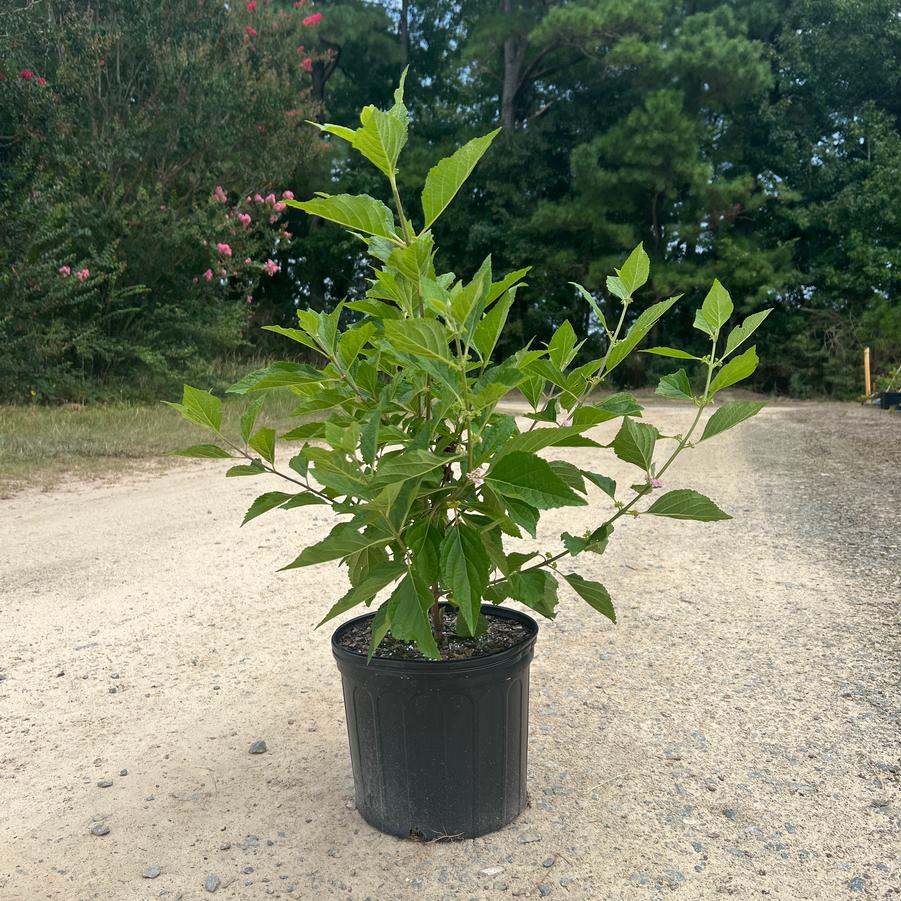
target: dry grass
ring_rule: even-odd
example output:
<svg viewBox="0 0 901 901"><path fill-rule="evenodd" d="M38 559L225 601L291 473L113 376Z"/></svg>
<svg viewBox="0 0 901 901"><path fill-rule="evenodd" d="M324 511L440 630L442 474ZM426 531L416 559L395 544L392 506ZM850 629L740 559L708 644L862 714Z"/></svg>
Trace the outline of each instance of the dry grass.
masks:
<svg viewBox="0 0 901 901"><path fill-rule="evenodd" d="M67 478L103 478L146 463L156 466L168 466L175 458L165 456L174 449L209 440L209 436L201 429L183 421L177 413L162 404L132 404L119 403L86 406L74 405L52 408L37 406L0 406L0 498L26 488L50 489ZM291 394L270 397L259 421L280 430L297 424L289 415L297 400ZM226 434L237 434L237 421L246 403L243 398L227 398L223 405Z"/></svg>

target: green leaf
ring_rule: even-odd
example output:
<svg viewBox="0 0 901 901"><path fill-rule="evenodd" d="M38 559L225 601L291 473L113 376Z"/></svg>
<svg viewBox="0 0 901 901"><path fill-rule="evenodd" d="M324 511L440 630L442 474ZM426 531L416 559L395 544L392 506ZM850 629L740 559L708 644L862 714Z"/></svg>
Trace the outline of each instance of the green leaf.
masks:
<svg viewBox="0 0 901 901"><path fill-rule="evenodd" d="M656 395L672 398L694 400L694 396L685 369L681 369L676 372L662 377L655 391Z"/></svg>
<svg viewBox="0 0 901 901"><path fill-rule="evenodd" d="M680 359L701 360L702 358L693 355L679 349L665 346L648 348L639 351L642 353L649 353L667 357Z"/></svg>
<svg viewBox="0 0 901 901"><path fill-rule="evenodd" d="M666 493L657 499L644 513L683 520L710 521L727 520L733 518L725 513L706 497L691 489L677 489Z"/></svg>
<svg viewBox="0 0 901 901"><path fill-rule="evenodd" d="M343 332L337 342L338 354L340 360L345 369L349 369L351 365L356 359L375 331L375 325L371 322L365 322Z"/></svg>
<svg viewBox="0 0 901 901"><path fill-rule="evenodd" d="M290 499L281 505L282 509L292 509L305 506L326 504L326 500L310 492L301 492L290 497Z"/></svg>
<svg viewBox="0 0 901 901"><path fill-rule="evenodd" d="M493 591L502 598L509 597L526 605L547 618L553 619L556 614L555 608L558 602L557 593L558 586L556 581L546 570L537 568L520 572L514 572L506 579L494 586Z"/></svg>
<svg viewBox="0 0 901 901"><path fill-rule="evenodd" d="M577 574L564 574L564 578L580 597L586 601L593 608L616 624L616 615L608 590L600 583L588 580Z"/></svg>
<svg viewBox="0 0 901 901"><path fill-rule="evenodd" d="M492 465L485 477L485 481L499 494L508 498L519 499L538 509L547 509L564 506L586 505L586 501L578 495L555 474L547 462L534 454L523 452L514 452L506 455Z"/></svg>
<svg viewBox="0 0 901 901"><path fill-rule="evenodd" d="M693 327L712 337L715 332L715 328L708 322L700 309L696 310Z"/></svg>
<svg viewBox="0 0 901 901"><path fill-rule="evenodd" d="M391 634L397 639L403 641L414 641L424 656L434 659L440 659L440 653L431 630L427 612L434 600L427 586L412 573L408 574L395 589L388 601L388 613Z"/></svg>
<svg viewBox="0 0 901 901"><path fill-rule="evenodd" d="M363 125L353 133L352 146L389 178L394 176L399 156L407 141L407 120L388 112L384 112L371 105L362 110L360 118Z"/></svg>
<svg viewBox="0 0 901 901"><path fill-rule="evenodd" d="M622 280L617 276L607 276L606 281L606 285L609 292L615 296L623 300L628 300L630 296Z"/></svg>
<svg viewBox="0 0 901 901"><path fill-rule="evenodd" d="M772 310L767 309L749 316L737 327L731 331L727 338L724 356L728 356L753 334L766 318Z"/></svg>
<svg viewBox="0 0 901 901"><path fill-rule="evenodd" d="M642 312L637 318L625 338L616 342L609 351L604 372L608 373L623 361L635 347L647 334L664 314L680 299L680 295L671 298L654 304Z"/></svg>
<svg viewBox="0 0 901 901"><path fill-rule="evenodd" d="M204 458L219 459L232 458L232 455L223 449L215 445L206 444L195 445L181 450L170 452L175 455L198 458Z"/></svg>
<svg viewBox="0 0 901 901"><path fill-rule="evenodd" d="M515 299L515 290L509 290L482 318L476 326L473 337L473 344L483 359L487 360L491 355L505 324L510 309Z"/></svg>
<svg viewBox="0 0 901 901"><path fill-rule="evenodd" d="M607 494L610 498L615 500L616 482L612 479L603 475L592 472L586 470L582 470L584 477L594 484Z"/></svg>
<svg viewBox="0 0 901 901"><path fill-rule="evenodd" d="M304 331L293 328L287 328L275 325L263 326L263 329L280 335L288 338L302 345L315 351L319 352L319 347L315 340Z"/></svg>
<svg viewBox="0 0 901 901"><path fill-rule="evenodd" d="M402 353L445 362L449 362L448 336L441 324L434 320L408 319L406 320L390 320L383 323L386 337L392 348Z"/></svg>
<svg viewBox="0 0 901 901"><path fill-rule="evenodd" d="M764 407L763 403L747 401L734 401L726 404L716 410L707 422L699 442L708 439L720 433L757 414Z"/></svg>
<svg viewBox="0 0 901 901"><path fill-rule="evenodd" d="M370 662L379 645L388 633L390 625L388 617L390 599L384 602L379 608L373 618L371 625L371 639L366 662Z"/></svg>
<svg viewBox="0 0 901 901"><path fill-rule="evenodd" d="M743 353L731 359L719 370L711 383L709 393L711 397L718 392L750 376L757 368L759 361L756 351L756 346L753 346Z"/></svg>
<svg viewBox="0 0 901 901"><path fill-rule="evenodd" d="M282 506L285 502L293 499L294 495L276 491L265 493L256 498L245 515L241 524L242 526L251 520L277 507Z"/></svg>
<svg viewBox="0 0 901 901"><path fill-rule="evenodd" d="M351 609L361 603L370 603L381 590L401 576L407 569L402 562L391 561L377 566L367 571L362 580L351 588L345 595L336 602L321 621L317 624L317 628L339 615Z"/></svg>
<svg viewBox="0 0 901 901"><path fill-rule="evenodd" d="M350 230L396 240L394 218L389 208L382 202L366 194L358 195L343 194L333 195L320 194L308 201L286 200L286 204L345 227Z"/></svg>
<svg viewBox="0 0 901 901"><path fill-rule="evenodd" d="M242 395L252 391L261 391L276 388L301 386L321 382L325 378L322 374L306 364L300 364L288 362L277 362L268 367L254 371L249 374L227 389L227 393Z"/></svg>
<svg viewBox="0 0 901 901"><path fill-rule="evenodd" d="M713 285L704 300L701 309L701 313L704 319L714 332L718 331L731 317L734 307L730 295L717 279L714 279Z"/></svg>
<svg viewBox="0 0 901 901"><path fill-rule="evenodd" d="M274 465L275 453L275 432L272 428L260 428L251 438L249 442L250 447L257 451L263 459Z"/></svg>
<svg viewBox="0 0 901 901"><path fill-rule="evenodd" d="M178 410L185 419L218 432L221 425L221 403L220 399L207 392L192 387L184 384L181 404L166 402L166 405Z"/></svg>
<svg viewBox="0 0 901 901"><path fill-rule="evenodd" d="M653 459L654 448L659 434L654 426L644 423L638 423L628 416L623 421L622 425L611 445L617 457L626 462L637 466L647 472L650 470Z"/></svg>
<svg viewBox="0 0 901 901"><path fill-rule="evenodd" d="M605 332L609 332L605 317L593 295L585 288L581 285L575 282L569 282L569 284L575 287L583 299L587 301L597 317L601 325Z"/></svg>
<svg viewBox="0 0 901 901"><path fill-rule="evenodd" d="M260 475L268 471L262 466L258 460L254 460L250 464L233 466L225 472L226 477L251 476Z"/></svg>
<svg viewBox="0 0 901 901"><path fill-rule="evenodd" d="M537 524L539 519L539 513L538 509L530 504L513 497L503 497L506 508L511 520L518 526L526 530L526 532L534 538L536 537Z"/></svg>
<svg viewBox="0 0 901 901"><path fill-rule="evenodd" d="M572 325L567 319L557 328L548 345L548 355L551 360L560 370L564 370L569 364L575 355L577 342L577 338Z"/></svg>
<svg viewBox="0 0 901 901"><path fill-rule="evenodd" d="M501 129L498 129L482 137L474 138L450 156L440 161L428 172L422 194L422 205L424 217L424 229L429 228L451 201Z"/></svg>
<svg viewBox="0 0 901 901"><path fill-rule="evenodd" d="M489 557L483 545L481 535L477 529L459 522L448 529L441 544L440 555L443 583L450 591L470 631L476 631L483 594L487 586L491 565Z"/></svg>
<svg viewBox="0 0 901 901"><path fill-rule="evenodd" d="M457 455L437 455L429 451L418 448L410 448L392 456L384 456L374 476L373 484L382 485L421 477L459 459Z"/></svg>
<svg viewBox="0 0 901 901"><path fill-rule="evenodd" d="M510 453L521 451L532 453L550 446L565 446L598 447L597 442L582 436L581 432L585 430L588 426L572 426L568 427L554 427L537 429L512 436L496 451L496 460Z"/></svg>
<svg viewBox="0 0 901 901"><path fill-rule="evenodd" d="M282 568L282 570L293 569L344 558L363 549L387 544L394 537L382 529L371 526L360 532L354 523L340 523L335 526L327 537L321 541L304 549L293 562Z"/></svg>
<svg viewBox="0 0 901 901"><path fill-rule="evenodd" d="M621 269L617 270L617 274L629 297L639 288L647 282L649 274L649 257L640 243L632 252L623 265Z"/></svg>
<svg viewBox="0 0 901 901"><path fill-rule="evenodd" d="M246 444L249 440L251 435L257 418L265 399L265 395L259 395L250 401L240 419L240 430L242 438Z"/></svg>

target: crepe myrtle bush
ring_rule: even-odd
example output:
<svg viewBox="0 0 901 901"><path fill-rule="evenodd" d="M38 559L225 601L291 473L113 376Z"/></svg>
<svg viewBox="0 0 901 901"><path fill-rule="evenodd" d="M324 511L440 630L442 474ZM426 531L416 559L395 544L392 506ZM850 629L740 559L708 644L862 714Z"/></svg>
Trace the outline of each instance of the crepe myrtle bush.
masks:
<svg viewBox="0 0 901 901"><path fill-rule="evenodd" d="M679 298L652 303L634 317L635 294L648 280L649 258L639 245L605 284L613 300L601 301L580 285L574 286L592 309L607 340L602 357L573 366L582 343L567 320L544 348L526 346L502 361L491 356L528 269L495 278L488 257L470 281L436 271L432 228L498 132L472 140L428 171L416 219L402 208L396 184L397 161L407 140L408 122L402 82L389 111L365 107L358 129L323 124L320 129L345 140L386 176L394 199L394 210L368 195L320 195L292 206L345 227L365 243L374 271L364 298L345 302L330 313L299 309L297 328L267 327L328 359L323 368L283 361L248 374L228 391L251 398L240 423L240 440L231 441L221 431L220 399L187 385L181 403L171 404L188 420L211 429L218 441L177 452L188 456L237 459L226 476L278 475L288 483L287 490L262 493L246 512L245 523L270 510L327 504L342 519L323 540L305 548L285 570L341 560L347 567L351 587L326 613L321 623L380 597L372 624L370 658L387 635L414 644L425 657L439 659L446 639L442 599L454 609L457 635L476 637L487 628L481 602L519 601L547 617L554 617L560 578L600 614L616 621L608 589L576 572L580 554L603 554L617 521L631 515L707 521L729 519L710 499L691 489L654 492L680 452L756 414L763 404L737 400L718 407L697 436L701 416L719 392L752 375L759 361L753 346L738 353L769 312L756 313L725 334L734 307L727 291L715 280L693 322L710 342L704 357L666 346L645 350L699 367L698 391L683 367L661 379L656 394L685 401L695 412L685 432L667 436L642 418L642 408L630 394L618 393L598 403L594 393ZM577 536L563 531L557 552L507 550L502 538L534 537L542 510L585 505L588 482L608 496L612 509L595 528ZM298 397L295 415L310 419L279 438L300 445L283 468L276 468L276 432L255 424L267 392L288 390ZM587 469L538 455L546 447L595 448L598 463ZM624 489L600 471L605 450L637 469L636 482ZM622 420L612 443L603 446L584 433L609 420ZM519 419L498 406L513 390L521 392L531 409ZM352 326L338 327L342 306L363 315ZM619 312L608 320L603 308L615 304Z"/></svg>

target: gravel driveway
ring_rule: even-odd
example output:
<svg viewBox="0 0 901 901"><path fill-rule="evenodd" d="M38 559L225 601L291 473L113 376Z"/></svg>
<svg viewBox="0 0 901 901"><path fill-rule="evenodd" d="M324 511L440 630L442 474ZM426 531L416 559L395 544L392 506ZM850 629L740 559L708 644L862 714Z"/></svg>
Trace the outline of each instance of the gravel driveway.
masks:
<svg viewBox="0 0 901 901"><path fill-rule="evenodd" d="M530 809L503 832L458 844L418 844L381 836L355 813L339 681L325 635L312 627L343 589L344 577L332 564L282 574L275 571L332 524L321 507L273 512L239 530L241 514L268 482L222 478L219 464L191 461L166 474L15 497L0 504L0 898L120 901L215 897L327 899L605 899L658 897L901 898L901 762L899 758L899 599L901 595L901 415L844 404L772 404L757 418L681 457L665 487L696 487L736 517L730 522L699 525L646 518L622 523L603 557L579 558L581 572L608 585L621 617L615 628L562 587L559 617L542 625L532 671ZM541 531L548 538L601 521L607 498L596 491L589 507L550 512ZM684 423L684 409L651 405L650 420L675 431ZM559 456L589 465L592 449L570 449ZM256 739L266 740L266 753L247 753ZM602 470L628 480L627 467Z"/></svg>

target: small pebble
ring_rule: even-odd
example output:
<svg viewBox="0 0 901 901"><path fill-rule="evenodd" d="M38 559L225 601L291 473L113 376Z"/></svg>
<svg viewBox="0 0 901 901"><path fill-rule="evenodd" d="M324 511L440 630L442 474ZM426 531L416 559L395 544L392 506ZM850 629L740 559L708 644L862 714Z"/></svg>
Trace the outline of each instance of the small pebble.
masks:
<svg viewBox="0 0 901 901"><path fill-rule="evenodd" d="M353 800L350 800L346 801L345 805L348 810L355 810L356 808L355 801Z"/></svg>
<svg viewBox="0 0 901 901"><path fill-rule="evenodd" d="M112 679L119 679L119 677L120 677L118 672L114 673L112 673L111 676Z"/></svg>
<svg viewBox="0 0 901 901"><path fill-rule="evenodd" d="M540 835L533 833L525 833L519 836L519 842L524 844L528 843L532 843L539 842L541 839Z"/></svg>
<svg viewBox="0 0 901 901"><path fill-rule="evenodd" d="M101 779L96 783L98 787L103 788L107 788L112 786L113 784L112 780L108 779Z"/></svg>
<svg viewBox="0 0 901 901"><path fill-rule="evenodd" d="M154 879L158 877L161 873L161 867L157 865L151 865L146 868L142 873L142 877L146 879Z"/></svg>
<svg viewBox="0 0 901 901"><path fill-rule="evenodd" d="M249 748L249 754L259 754L266 753L268 749L265 741L261 739L253 741Z"/></svg>
<svg viewBox="0 0 901 901"><path fill-rule="evenodd" d="M128 770L124 768L120 770L119 775L123 777L128 775Z"/></svg>
<svg viewBox="0 0 901 901"><path fill-rule="evenodd" d="M539 892L542 897L550 896L552 889L550 884L546 883L541 883L538 887Z"/></svg>
<svg viewBox="0 0 901 901"><path fill-rule="evenodd" d="M555 856L550 856L545 858L542 864L544 868L550 868L555 864L556 860Z"/></svg>
<svg viewBox="0 0 901 901"><path fill-rule="evenodd" d="M110 831L110 827L103 822L96 822L91 825L90 830L91 834L98 836L102 836L107 835Z"/></svg>
<svg viewBox="0 0 901 901"><path fill-rule="evenodd" d="M231 842L225 842L219 846L219 850L221 851L225 851L230 850L231 846Z"/></svg>
<svg viewBox="0 0 901 901"><path fill-rule="evenodd" d="M254 867L248 865L243 868L242 872L245 874L249 874L254 872Z"/></svg>
<svg viewBox="0 0 901 901"><path fill-rule="evenodd" d="M735 820L737 816L736 811L731 808L727 808L723 810L723 815L727 818L731 820Z"/></svg>
<svg viewBox="0 0 901 901"><path fill-rule="evenodd" d="M214 874L209 874L205 881L204 887L207 892L213 893L217 891L221 884L220 878Z"/></svg>
<svg viewBox="0 0 901 901"><path fill-rule="evenodd" d="M482 869L479 871L482 875L490 877L498 875L504 871L504 867L500 866L495 866Z"/></svg>

